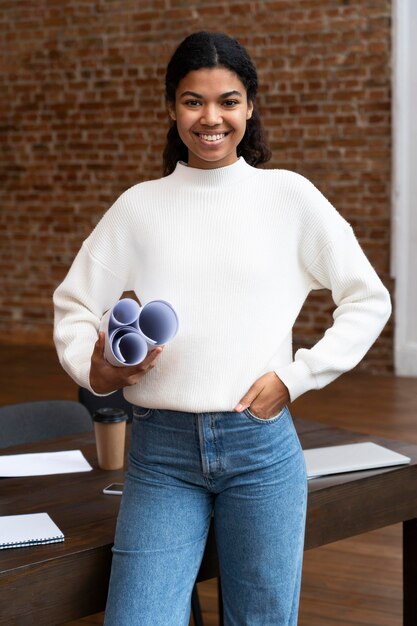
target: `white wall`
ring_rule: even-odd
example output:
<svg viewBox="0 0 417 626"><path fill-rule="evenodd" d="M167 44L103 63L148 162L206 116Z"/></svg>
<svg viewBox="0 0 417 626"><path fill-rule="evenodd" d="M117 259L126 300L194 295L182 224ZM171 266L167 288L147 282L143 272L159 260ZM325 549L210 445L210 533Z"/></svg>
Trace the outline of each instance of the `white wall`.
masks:
<svg viewBox="0 0 417 626"><path fill-rule="evenodd" d="M417 376L417 0L393 0L393 140L392 251L392 274L396 279L395 308L395 370L398 375Z"/></svg>

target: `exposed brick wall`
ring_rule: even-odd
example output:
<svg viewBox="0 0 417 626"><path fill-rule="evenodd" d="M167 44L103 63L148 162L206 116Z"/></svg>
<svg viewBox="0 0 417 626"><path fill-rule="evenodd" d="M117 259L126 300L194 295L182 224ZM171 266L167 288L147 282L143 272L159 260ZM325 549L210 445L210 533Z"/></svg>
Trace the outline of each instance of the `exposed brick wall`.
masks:
<svg viewBox="0 0 417 626"><path fill-rule="evenodd" d="M391 288L389 272L391 148L390 91L390 0L287 0L263 1L205 0L201 3L184 0L0 0L0 99L1 163L0 340L7 342L50 342L52 321L51 293L65 274L82 241L105 210L125 188L139 181L161 175L161 155L167 127L162 87L165 65L176 44L186 35L198 29L222 30L238 38L248 47L258 67L261 85L259 103L274 154L269 166L294 169L310 178L328 197L353 226L365 250L387 286ZM332 301L328 294L321 292L310 296L295 327L296 345L312 345L331 322ZM392 372L392 321L360 367L375 372Z"/></svg>

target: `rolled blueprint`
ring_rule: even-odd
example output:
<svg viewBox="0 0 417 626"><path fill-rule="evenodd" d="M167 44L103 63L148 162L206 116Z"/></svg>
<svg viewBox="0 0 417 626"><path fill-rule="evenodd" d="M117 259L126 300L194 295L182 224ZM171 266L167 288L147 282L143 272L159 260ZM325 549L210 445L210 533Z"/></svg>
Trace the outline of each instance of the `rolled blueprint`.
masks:
<svg viewBox="0 0 417 626"><path fill-rule="evenodd" d="M165 344L172 340L177 332L178 328L178 318L176 313L171 304L163 300L156 300L148 303L141 309L138 320L138 329L144 336L147 342L153 345L157 346Z"/></svg>
<svg viewBox="0 0 417 626"><path fill-rule="evenodd" d="M136 365L143 361L151 348L165 344L172 340L178 329L178 317L171 304L163 300L154 300L141 307L134 299L124 298L117 303L113 308L107 311L101 320L100 330L105 332L105 349L104 354L107 361L113 365L118 366Z"/></svg>

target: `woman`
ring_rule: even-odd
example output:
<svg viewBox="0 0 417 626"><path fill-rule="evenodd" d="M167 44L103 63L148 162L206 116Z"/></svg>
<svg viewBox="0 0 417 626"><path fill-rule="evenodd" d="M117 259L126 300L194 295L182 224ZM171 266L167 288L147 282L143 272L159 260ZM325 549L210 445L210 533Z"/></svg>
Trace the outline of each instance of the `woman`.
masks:
<svg viewBox="0 0 417 626"><path fill-rule="evenodd" d="M380 333L390 313L389 295L361 250L349 225L310 182L291 171L256 169L270 157L256 108L257 72L246 50L235 40L223 34L199 32L184 39L167 65L166 97L171 123L164 155L164 178L134 185L117 200L84 243L67 276L55 293L55 340L62 365L79 384L104 395L123 387L126 398L135 405L129 463L116 534L105 625L110 626L182 626L188 624L190 595L198 571L213 510L221 573L225 619L227 626L295 626L297 622L306 507L306 477L302 451L286 404L310 389L320 388L357 364ZM134 367L113 367L103 358L104 334L97 336L100 318L126 290L133 290L143 303L160 297L172 303L180 319L180 332L171 344L151 351L143 363ZM336 305L333 325L313 348L298 350L292 358L291 330L310 289L330 288Z"/></svg>

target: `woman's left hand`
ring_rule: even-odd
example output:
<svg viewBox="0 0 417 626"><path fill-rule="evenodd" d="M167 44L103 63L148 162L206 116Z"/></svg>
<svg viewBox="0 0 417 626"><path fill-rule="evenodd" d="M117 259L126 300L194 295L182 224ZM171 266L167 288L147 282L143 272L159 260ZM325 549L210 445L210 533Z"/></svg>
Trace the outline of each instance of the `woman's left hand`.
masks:
<svg viewBox="0 0 417 626"><path fill-rule="evenodd" d="M241 399L234 409L235 411L241 412L249 407L252 414L262 419L268 419L278 414L283 407L290 401L289 393L287 388L275 372L272 371L265 374L255 381L248 391Z"/></svg>

